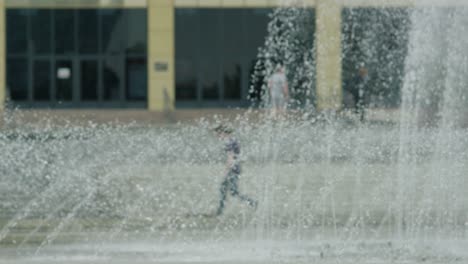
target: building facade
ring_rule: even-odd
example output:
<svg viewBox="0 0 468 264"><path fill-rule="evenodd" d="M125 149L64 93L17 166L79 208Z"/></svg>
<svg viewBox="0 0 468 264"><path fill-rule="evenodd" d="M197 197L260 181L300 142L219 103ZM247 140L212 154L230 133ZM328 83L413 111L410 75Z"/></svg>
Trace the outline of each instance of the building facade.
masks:
<svg viewBox="0 0 468 264"><path fill-rule="evenodd" d="M143 108L159 111L177 108L224 107L242 107L250 105L247 99L250 78L258 49L263 43L267 33L268 15L272 9L281 5L282 0L0 0L0 101L10 100L13 104L25 107L68 108ZM338 108L342 106L342 8L361 7L404 7L410 5L410 1L402 0L387 1L353 0L348 1L304 0L305 5L314 9L316 22L315 31L316 48L316 104L319 109Z"/></svg>

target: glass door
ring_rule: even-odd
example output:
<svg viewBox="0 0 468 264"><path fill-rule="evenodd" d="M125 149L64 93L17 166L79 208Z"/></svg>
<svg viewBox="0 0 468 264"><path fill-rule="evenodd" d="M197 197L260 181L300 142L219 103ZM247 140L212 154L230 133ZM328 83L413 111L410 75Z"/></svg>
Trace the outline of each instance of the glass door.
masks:
<svg viewBox="0 0 468 264"><path fill-rule="evenodd" d="M81 59L79 62L79 71L80 69L79 77L80 75L79 82L80 82L79 87L79 97L80 103L91 102L97 102L99 98L99 92L98 85L99 87L98 70L98 59Z"/></svg>
<svg viewBox="0 0 468 264"><path fill-rule="evenodd" d="M75 73L73 65L73 61L70 59L61 59L56 61L55 70L55 99L59 104L63 102L71 102L73 99L73 85L75 77Z"/></svg>

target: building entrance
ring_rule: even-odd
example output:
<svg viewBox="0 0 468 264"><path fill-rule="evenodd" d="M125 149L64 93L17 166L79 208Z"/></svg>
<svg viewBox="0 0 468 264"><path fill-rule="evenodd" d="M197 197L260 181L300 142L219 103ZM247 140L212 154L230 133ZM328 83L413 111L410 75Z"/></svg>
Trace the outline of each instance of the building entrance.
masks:
<svg viewBox="0 0 468 264"><path fill-rule="evenodd" d="M10 100L16 105L27 107L49 107L53 108L68 107L147 107L147 24L146 9L6 9L7 33L7 86Z"/></svg>

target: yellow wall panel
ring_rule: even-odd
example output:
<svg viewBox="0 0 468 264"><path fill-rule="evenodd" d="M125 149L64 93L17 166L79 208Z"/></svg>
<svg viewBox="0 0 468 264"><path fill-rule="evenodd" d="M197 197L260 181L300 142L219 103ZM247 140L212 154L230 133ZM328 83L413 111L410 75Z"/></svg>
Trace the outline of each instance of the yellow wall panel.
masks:
<svg viewBox="0 0 468 264"><path fill-rule="evenodd" d="M340 109L342 102L341 71L341 6L336 2L324 0L318 0L316 8L316 59L317 71L316 81L317 107L319 110L330 109Z"/></svg>
<svg viewBox="0 0 468 264"><path fill-rule="evenodd" d="M149 32L149 34L155 34L154 41L149 48L148 52L151 54L148 54L152 57L160 55L173 55L175 51L174 35L172 31L158 31L156 32L152 31L154 32ZM158 39L162 39L159 42Z"/></svg>
<svg viewBox="0 0 468 264"><path fill-rule="evenodd" d="M175 89L173 88L175 85L174 78L164 78L166 79L158 78L152 78L149 83L153 85L157 85L157 90L150 86L149 89L154 92L149 93L148 104L149 110L158 111L169 111L174 109L175 101Z"/></svg>
<svg viewBox="0 0 468 264"><path fill-rule="evenodd" d="M160 0L162 2L156 2L156 0L150 0L148 3L148 43L149 47L148 54L148 106L149 110L159 111L172 110L174 107L174 96L175 92L174 79L174 45L174 12L173 1ZM171 4L171 6L166 6L166 4Z"/></svg>
<svg viewBox="0 0 468 264"><path fill-rule="evenodd" d="M148 30L151 31L168 30L172 30L174 27L174 12L173 7L153 7L150 9L148 9L148 17L151 17L155 22L151 24L148 25Z"/></svg>

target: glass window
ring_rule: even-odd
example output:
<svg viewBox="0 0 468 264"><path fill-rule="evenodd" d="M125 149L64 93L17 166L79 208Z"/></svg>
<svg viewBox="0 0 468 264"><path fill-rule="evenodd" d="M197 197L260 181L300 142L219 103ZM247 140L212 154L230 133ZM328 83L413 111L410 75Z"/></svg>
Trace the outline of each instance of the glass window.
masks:
<svg viewBox="0 0 468 264"><path fill-rule="evenodd" d="M81 75L81 100L86 101L92 101L97 100L98 96L98 62L95 60L83 60L80 65Z"/></svg>
<svg viewBox="0 0 468 264"><path fill-rule="evenodd" d="M260 76L255 79L252 78L256 70L260 71L265 68L263 62L258 60L258 49L264 45L266 37L268 33L267 28L270 21L269 14L273 11L270 9L249 9L245 11L245 20L248 27L246 27L246 34L247 42L245 51L245 55L247 58L247 67L248 72L247 77L249 78L248 83L249 87L250 97L258 102L262 95L262 88L264 79Z"/></svg>
<svg viewBox="0 0 468 264"><path fill-rule="evenodd" d="M241 61L245 59L246 56L245 51L246 37L244 25L245 22L244 9L229 9L227 10L223 10L223 29L222 31L223 35L222 39L223 43L222 45L223 51L223 72L224 94L224 99L237 100L241 100L242 83L242 65Z"/></svg>
<svg viewBox="0 0 468 264"><path fill-rule="evenodd" d="M93 9L82 9L78 11L78 37L79 53L84 54L94 54L98 52L98 11Z"/></svg>
<svg viewBox="0 0 468 264"><path fill-rule="evenodd" d="M200 9L200 57L204 59L201 63L200 68L201 72L202 98L206 100L215 100L219 99L219 72L221 56L220 52L221 32L221 25L220 21L221 13L221 9Z"/></svg>
<svg viewBox="0 0 468 264"><path fill-rule="evenodd" d="M247 33L247 41L248 45L246 46L245 55L251 60L256 60L258 52L258 48L264 45L265 39L267 35L267 27L270 20L268 14L273 10L269 9L247 9L245 15L245 21L248 26L246 31Z"/></svg>
<svg viewBox="0 0 468 264"><path fill-rule="evenodd" d="M55 52L58 54L66 54L75 52L75 10L63 10L57 9L55 12Z"/></svg>
<svg viewBox="0 0 468 264"><path fill-rule="evenodd" d="M7 9L6 14L7 48L7 54L23 54L27 53L28 44L27 27L28 14L28 10L22 9Z"/></svg>
<svg viewBox="0 0 468 264"><path fill-rule="evenodd" d="M176 63L176 100L197 100L197 74L195 65L193 60L187 59L178 59Z"/></svg>
<svg viewBox="0 0 468 264"><path fill-rule="evenodd" d="M103 9L99 11L101 16L102 24L102 48L101 46L102 52L109 54L116 54L123 53L125 44L126 32L125 21L123 11L118 9Z"/></svg>
<svg viewBox="0 0 468 264"><path fill-rule="evenodd" d="M199 31L200 23L200 13L198 9L188 9L182 8L175 11L175 35L176 39L175 43L176 47L176 100L197 100L198 74L196 65L199 57L199 49L200 35Z"/></svg>
<svg viewBox="0 0 468 264"><path fill-rule="evenodd" d="M176 58L197 58L199 54L199 45L200 35L199 31L200 21L199 11L195 9L176 9L175 14L176 17L175 22L175 34Z"/></svg>
<svg viewBox="0 0 468 264"><path fill-rule="evenodd" d="M126 88L126 98L130 100L145 100L147 97L147 68L146 59L142 58L128 58L126 64L126 79L127 83Z"/></svg>
<svg viewBox="0 0 468 264"><path fill-rule="evenodd" d="M246 40L244 28L245 19L244 16L244 9L229 9L227 10L223 10L223 19L222 42L223 56L228 56L235 57L239 58L245 56L245 40Z"/></svg>
<svg viewBox="0 0 468 264"><path fill-rule="evenodd" d="M10 98L16 101L27 100L28 94L28 68L27 59L19 59L13 58L15 59L9 58L11 59L7 59L7 86L10 94Z"/></svg>
<svg viewBox="0 0 468 264"><path fill-rule="evenodd" d="M221 28L220 18L221 16L221 9L200 9L200 54L202 58L216 59L220 57Z"/></svg>
<svg viewBox="0 0 468 264"><path fill-rule="evenodd" d="M72 93L73 77L74 72L72 66L72 62L69 60L61 60L56 62L56 99L59 101L71 101L72 99L73 91Z"/></svg>
<svg viewBox="0 0 468 264"><path fill-rule="evenodd" d="M343 100L345 107L356 107L358 101L362 100L364 104L381 107L394 107L400 104L400 93L403 82L401 72L403 72L408 43L408 33L410 25L408 9L402 8L345 8L342 12L342 83L344 95ZM363 86L364 96L359 95L358 87ZM365 76L366 82L362 81Z"/></svg>
<svg viewBox="0 0 468 264"><path fill-rule="evenodd" d="M123 61L122 57L117 56L113 56L107 58L103 60L102 69L104 95L104 100L120 100L120 94L121 89L120 88L122 84L122 73Z"/></svg>
<svg viewBox="0 0 468 264"><path fill-rule="evenodd" d="M34 61L33 72L33 91L34 97L33 95L34 100L42 101L46 101L52 99L50 98L51 76L50 61L44 60L38 60Z"/></svg>
<svg viewBox="0 0 468 264"><path fill-rule="evenodd" d="M142 9L130 9L125 11L127 19L126 18L127 28L127 39L126 54L141 54L143 55L147 53L147 14L146 10Z"/></svg>
<svg viewBox="0 0 468 264"><path fill-rule="evenodd" d="M38 8L36 9L7 9L5 18L6 26L6 46L7 56L6 67L7 89L11 96L12 100L23 101L27 100L40 101L64 101L76 103L84 102L111 101L123 102L127 100L132 101L143 101L147 99L147 9L54 9Z"/></svg>
<svg viewBox="0 0 468 264"><path fill-rule="evenodd" d="M242 89L241 85L242 75L242 70L241 65L238 61L237 64L235 61L229 62L225 60L223 68L224 72L223 80L224 82L224 99L241 99L241 91Z"/></svg>
<svg viewBox="0 0 468 264"><path fill-rule="evenodd" d="M202 83L202 98L208 100L214 100L219 99L219 64L215 61L201 61L202 77L201 79Z"/></svg>
<svg viewBox="0 0 468 264"><path fill-rule="evenodd" d="M31 12L31 25L32 43L32 47L33 53L40 54L46 54L51 53L51 11L44 9L32 9Z"/></svg>

